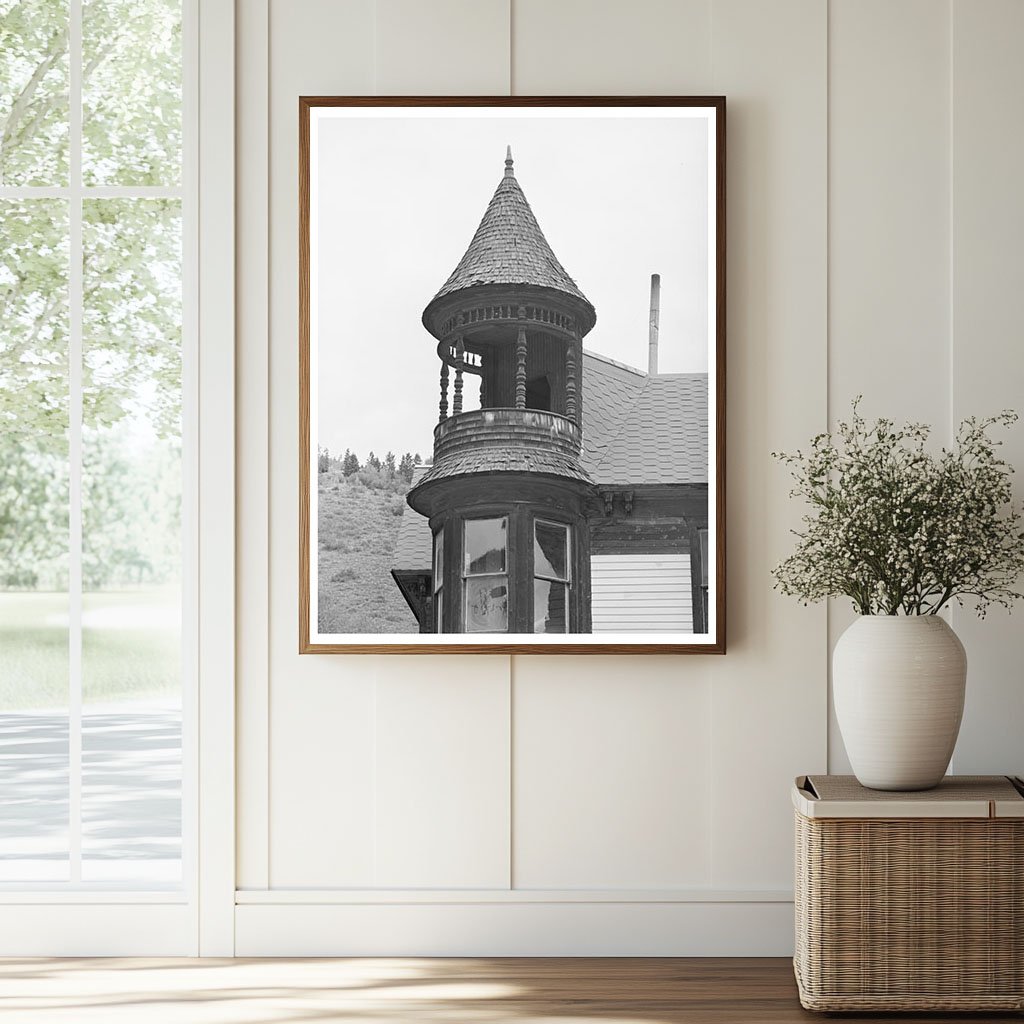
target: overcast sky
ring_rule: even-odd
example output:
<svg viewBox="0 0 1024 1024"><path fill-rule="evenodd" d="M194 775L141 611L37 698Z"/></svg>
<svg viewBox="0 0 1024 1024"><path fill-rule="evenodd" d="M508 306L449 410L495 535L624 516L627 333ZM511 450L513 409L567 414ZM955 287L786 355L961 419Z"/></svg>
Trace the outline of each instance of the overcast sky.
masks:
<svg viewBox="0 0 1024 1024"><path fill-rule="evenodd" d="M661 273L660 372L706 371L708 350L707 205L707 123L702 119L541 117L450 117L350 118L335 112L319 120L317 233L314 269L318 283L318 443L336 453L350 448L358 454L415 451L429 458L437 416L439 363L434 340L420 323L422 311L462 257L502 176L506 145L512 145L516 176L555 255L597 310L597 324L584 341L585 349L646 370L650 274ZM467 409L477 407L476 390L467 388Z"/></svg>

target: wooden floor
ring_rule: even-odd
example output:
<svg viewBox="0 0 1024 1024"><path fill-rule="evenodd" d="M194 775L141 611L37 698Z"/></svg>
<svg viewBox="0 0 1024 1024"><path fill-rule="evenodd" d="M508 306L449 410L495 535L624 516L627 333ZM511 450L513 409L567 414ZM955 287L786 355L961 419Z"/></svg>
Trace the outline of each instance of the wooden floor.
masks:
<svg viewBox="0 0 1024 1024"><path fill-rule="evenodd" d="M788 959L345 959L205 960L202 959L0 959L0 1023L5 1024L317 1024L338 1021L360 1024L455 1022L471 1024L714 1024L802 1022L831 1019L801 1010ZM1022 1015L982 1015L849 1015L851 1021L901 1020L921 1024L936 1021L1022 1022Z"/></svg>

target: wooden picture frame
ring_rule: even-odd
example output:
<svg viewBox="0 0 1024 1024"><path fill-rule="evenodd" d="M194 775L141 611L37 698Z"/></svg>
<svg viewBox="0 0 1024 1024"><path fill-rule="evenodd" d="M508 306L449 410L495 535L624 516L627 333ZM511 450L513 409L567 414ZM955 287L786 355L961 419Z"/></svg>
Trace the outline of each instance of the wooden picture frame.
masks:
<svg viewBox="0 0 1024 1024"><path fill-rule="evenodd" d="M299 103L299 653L725 654L725 469L726 238L725 97L303 97ZM659 268L629 266L591 302L558 261L573 222L597 249L595 219L568 212L603 181L608 207L589 196L594 218L607 217L609 264L622 259L636 225L654 224L668 263L690 266L671 249L668 221L706 225L686 235L686 259L704 270L671 282L703 311L706 334L684 332L695 367L705 341L706 370L659 372ZM347 408L354 427L379 421L380 403L393 402L398 416L419 405L409 367L434 346L442 370L422 382L422 405L440 409L429 466L366 455L367 445L338 458L348 434L332 417L330 444L321 423ZM647 372L583 346L602 304L626 307L619 293L650 273L651 305L638 316L648 335ZM656 166L658 179L687 183L686 199L632 215L658 191L644 179L607 185L620 163L624 177L632 166ZM559 190L536 215L525 197L549 148ZM485 144L492 179L475 172L475 142L499 124L510 148ZM378 296L371 330L348 317L371 294ZM530 181L520 187L512 150L525 138ZM463 412L463 386L479 379L480 409ZM540 226L564 209L558 244L548 242ZM389 310L413 302L407 291L417 296L423 324ZM363 524L363 509L373 507L400 521ZM397 544L389 566L369 556ZM433 283L425 293L419 271L430 261ZM570 141L604 139L608 144L570 149ZM389 233L394 236L395 262L383 248ZM321 374L332 382L330 396L320 396ZM605 275L605 264L592 262L591 277ZM578 158L570 186L564 168ZM384 626L379 632L355 627L367 622ZM606 345L633 331L604 335ZM465 226L485 213L475 234ZM409 612L395 611L397 593ZM374 372L360 375L351 359Z"/></svg>

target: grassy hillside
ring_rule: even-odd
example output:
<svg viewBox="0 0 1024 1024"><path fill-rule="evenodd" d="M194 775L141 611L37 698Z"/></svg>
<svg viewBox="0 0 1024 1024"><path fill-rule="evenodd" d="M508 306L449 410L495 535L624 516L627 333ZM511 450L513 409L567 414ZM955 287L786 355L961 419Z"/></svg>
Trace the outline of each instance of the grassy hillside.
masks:
<svg viewBox="0 0 1024 1024"><path fill-rule="evenodd" d="M318 618L320 631L330 633L414 633L419 626L390 574L402 514L406 506L403 486L385 489L367 487L356 474L347 478L332 467L330 471L318 474L319 494L318 537L319 573Z"/></svg>

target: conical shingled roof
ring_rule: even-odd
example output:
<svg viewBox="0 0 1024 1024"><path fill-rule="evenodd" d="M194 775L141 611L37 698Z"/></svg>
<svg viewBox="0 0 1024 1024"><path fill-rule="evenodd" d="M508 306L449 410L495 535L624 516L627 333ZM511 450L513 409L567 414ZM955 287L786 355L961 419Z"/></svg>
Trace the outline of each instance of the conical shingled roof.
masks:
<svg viewBox="0 0 1024 1024"><path fill-rule="evenodd" d="M465 253L448 279L431 301L424 314L425 324L429 310L438 300L458 291L480 285L529 285L547 288L565 293L585 304L583 329L585 334L592 326L596 318L593 308L552 251L514 174L511 153L509 148L505 172Z"/></svg>

